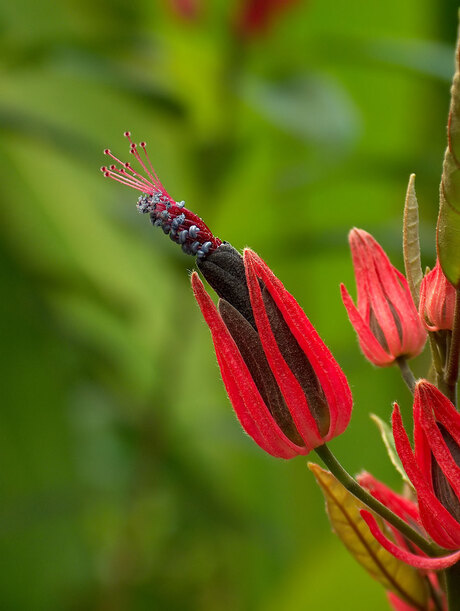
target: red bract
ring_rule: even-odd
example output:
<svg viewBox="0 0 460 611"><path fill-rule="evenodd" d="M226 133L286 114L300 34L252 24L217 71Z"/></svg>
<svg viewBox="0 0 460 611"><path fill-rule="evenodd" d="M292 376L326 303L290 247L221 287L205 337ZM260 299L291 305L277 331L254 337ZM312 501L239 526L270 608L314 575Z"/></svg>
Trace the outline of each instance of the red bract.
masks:
<svg viewBox="0 0 460 611"><path fill-rule="evenodd" d="M425 327L430 331L436 331L444 329L452 329L453 325L456 294L455 288L447 279L444 274L440 265L439 260L437 260L435 268L423 278L420 288L420 296L419 311L420 317Z"/></svg>
<svg viewBox="0 0 460 611"><path fill-rule="evenodd" d="M342 298L351 322L357 333L362 351L368 360L378 366L389 366L399 357L415 357L422 351L426 340L426 332L421 323L405 277L392 265L383 249L369 233L355 228L349 233L349 238L357 286L358 307L355 306L345 286L341 285Z"/></svg>
<svg viewBox="0 0 460 611"><path fill-rule="evenodd" d="M296 301L263 261L253 251L246 249L243 256L245 276L240 291L243 295L240 309L232 292L233 305L221 297L218 311L196 273L192 273L192 286L199 305L212 334L217 357L224 383L236 413L245 431L269 454L287 459L299 454L306 454L344 431L351 418L352 398L346 377ZM238 274L238 261L233 258L222 277L233 283ZM218 249L206 259L206 265L211 265L220 256ZM226 289L219 278L217 292L222 296ZM244 291L249 293L249 310L244 304ZM220 247L225 255L229 247L225 245Z"/></svg>

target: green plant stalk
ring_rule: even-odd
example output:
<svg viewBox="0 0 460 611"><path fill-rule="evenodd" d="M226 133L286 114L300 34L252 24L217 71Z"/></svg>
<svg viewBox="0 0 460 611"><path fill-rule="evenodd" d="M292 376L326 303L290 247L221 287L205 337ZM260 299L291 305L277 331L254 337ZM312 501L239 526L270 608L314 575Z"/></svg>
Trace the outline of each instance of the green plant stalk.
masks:
<svg viewBox="0 0 460 611"><path fill-rule="evenodd" d="M396 362L400 369L402 377L412 394L414 393L416 382L415 377L407 362L407 358L401 356L396 358Z"/></svg>
<svg viewBox="0 0 460 611"><path fill-rule="evenodd" d="M459 371L460 349L460 286L456 292L456 298L454 318L448 361L446 371L445 381L447 389L447 395L454 405L456 405L456 390Z"/></svg>
<svg viewBox="0 0 460 611"><path fill-rule="evenodd" d="M325 443L314 450L335 477L349 492L389 523L401 532L405 537L430 556L438 556L446 554L446 550L429 541L405 522L369 493L345 470Z"/></svg>

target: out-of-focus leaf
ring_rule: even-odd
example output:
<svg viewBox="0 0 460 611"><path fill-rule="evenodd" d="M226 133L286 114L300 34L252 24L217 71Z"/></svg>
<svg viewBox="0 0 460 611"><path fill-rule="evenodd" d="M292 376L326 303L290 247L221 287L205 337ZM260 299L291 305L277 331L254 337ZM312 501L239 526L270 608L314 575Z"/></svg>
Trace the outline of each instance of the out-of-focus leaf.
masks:
<svg viewBox="0 0 460 611"><path fill-rule="evenodd" d="M282 87L248 76L243 83L242 95L246 101L272 123L298 138L318 145L333 147L336 156L348 150L359 134L359 115L347 93L335 83L323 77L304 75L284 83Z"/></svg>
<svg viewBox="0 0 460 611"><path fill-rule="evenodd" d="M313 463L309 463L309 468L313 473L325 497L328 514L333 529L350 552L369 574L386 588L418 609L424 609L428 598L428 592L422 576L418 571L396 559L390 554L374 539L359 512L365 506L346 490L330 472Z"/></svg>
<svg viewBox="0 0 460 611"><path fill-rule="evenodd" d="M448 145L445 153L440 192L440 206L437 230L437 239L439 260L445 275L454 286L460 287L460 39L457 44L456 55L456 69L451 90L451 100L448 123Z"/></svg>
<svg viewBox="0 0 460 611"><path fill-rule="evenodd" d="M372 413L370 416L377 426L391 462L406 483L412 488L412 485L405 472L396 450L393 435L390 426L376 415Z"/></svg>
<svg viewBox="0 0 460 611"><path fill-rule="evenodd" d="M406 275L411 293L416 307L418 307L420 286L423 276L420 254L419 223L418 204L415 189L415 174L411 174L408 185L405 202L404 213L403 238L403 244L404 260Z"/></svg>

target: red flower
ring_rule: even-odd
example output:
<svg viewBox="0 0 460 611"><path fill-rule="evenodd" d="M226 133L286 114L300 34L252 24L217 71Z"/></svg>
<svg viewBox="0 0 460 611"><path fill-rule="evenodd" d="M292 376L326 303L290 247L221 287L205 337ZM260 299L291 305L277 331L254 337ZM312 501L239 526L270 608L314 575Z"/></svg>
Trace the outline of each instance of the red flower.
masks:
<svg viewBox="0 0 460 611"><path fill-rule="evenodd" d="M355 228L349 233L349 238L357 286L358 300L358 307L356 308L345 286L341 285L342 298L351 322L357 333L362 351L368 360L378 366L390 366L399 356L410 357L417 356L423 349L426 339L426 332L423 327L412 299L406 279L390 262L385 252L369 233Z"/></svg>
<svg viewBox="0 0 460 611"><path fill-rule="evenodd" d="M187 20L192 20L196 19L199 14L201 8L199 0L170 0L170 4L174 11L181 17Z"/></svg>
<svg viewBox="0 0 460 611"><path fill-rule="evenodd" d="M243 259L230 245L223 245L198 265L221 298L217 309L196 273L192 273L192 286L200 308L211 331L218 361L225 386L236 413L245 431L266 451L272 455L288 459L299 454L306 454L344 431L351 418L352 398L346 377L298 304L264 262L252 251L246 248Z"/></svg>
<svg viewBox="0 0 460 611"><path fill-rule="evenodd" d="M443 329L447 329L451 330L453 326L456 292L454 287L447 279L444 274L438 259L434 269L423 278L420 288L420 298L419 311L420 317L425 327L430 331L437 331Z"/></svg>
<svg viewBox="0 0 460 611"><path fill-rule="evenodd" d="M271 25L276 20L277 16L281 14L292 5L296 4L299 0L243 0L238 14L236 18L236 30L241 35L249 37L265 32Z"/></svg>
<svg viewBox="0 0 460 611"><path fill-rule="evenodd" d="M421 523L428 534L438 545L450 550L460 550L460 415L450 401L434 386L425 380L420 380L416 385L414 399L414 452L403 426L399 406L395 404L393 415L393 432L397 451L407 474L417 493ZM389 541L379 529L373 517L368 512L362 511L363 516L377 540L396 557L417 568L439 570L452 565L460 559L460 551L440 558L429 558L411 553Z"/></svg>

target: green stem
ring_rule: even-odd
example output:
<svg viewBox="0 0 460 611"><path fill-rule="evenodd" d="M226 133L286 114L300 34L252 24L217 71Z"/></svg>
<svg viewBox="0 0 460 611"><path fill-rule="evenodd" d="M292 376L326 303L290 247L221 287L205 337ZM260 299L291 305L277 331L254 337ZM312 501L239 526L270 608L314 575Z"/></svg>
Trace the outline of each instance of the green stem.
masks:
<svg viewBox="0 0 460 611"><path fill-rule="evenodd" d="M457 288L456 297L454 320L448 360L445 379L447 387L447 395L454 405L456 405L456 389L459 372L460 348L460 288Z"/></svg>
<svg viewBox="0 0 460 611"><path fill-rule="evenodd" d="M457 563L445 571L445 578L446 588L448 603L448 610L454 611L460 608L460 563Z"/></svg>
<svg viewBox="0 0 460 611"><path fill-rule="evenodd" d="M415 377L407 362L406 357L401 356L396 359L396 362L400 369L402 377L412 394L414 393L415 387L416 382Z"/></svg>
<svg viewBox="0 0 460 611"><path fill-rule="evenodd" d="M418 547L430 556L435 556L445 554L445 550L433 543L431 543L415 530L364 489L359 484L342 466L325 444L315 449L315 451L339 482L352 494L398 530Z"/></svg>

